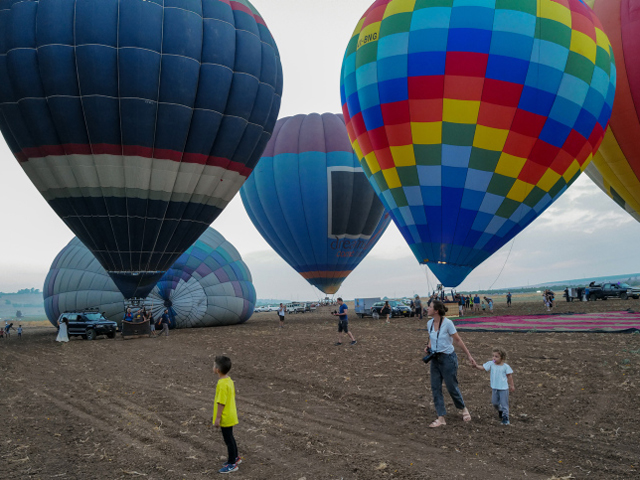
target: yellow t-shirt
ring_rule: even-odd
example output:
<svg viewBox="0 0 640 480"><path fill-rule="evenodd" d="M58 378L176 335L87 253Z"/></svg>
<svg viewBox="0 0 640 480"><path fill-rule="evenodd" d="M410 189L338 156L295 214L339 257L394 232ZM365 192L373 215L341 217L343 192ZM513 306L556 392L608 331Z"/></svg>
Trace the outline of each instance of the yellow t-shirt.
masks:
<svg viewBox="0 0 640 480"><path fill-rule="evenodd" d="M216 388L212 423L215 423L217 415L218 404L226 405L225 406L222 412L220 427L229 427L239 424L235 398L235 388L234 383L230 377L219 379Z"/></svg>

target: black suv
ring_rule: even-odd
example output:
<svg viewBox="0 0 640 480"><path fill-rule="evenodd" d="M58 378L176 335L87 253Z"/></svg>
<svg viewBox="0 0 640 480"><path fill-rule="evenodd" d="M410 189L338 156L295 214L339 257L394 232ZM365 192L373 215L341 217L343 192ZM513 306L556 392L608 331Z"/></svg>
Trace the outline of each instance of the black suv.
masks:
<svg viewBox="0 0 640 480"><path fill-rule="evenodd" d="M117 323L103 317L100 312L86 310L82 311L66 312L60 315L59 320L60 322L64 316L68 319L68 333L69 337L76 336L81 336L85 339L89 340L93 340L99 335L105 335L109 338L115 338L117 329Z"/></svg>
<svg viewBox="0 0 640 480"><path fill-rule="evenodd" d="M411 313L411 309L403 303L398 301L389 301L391 309L391 317L401 317L399 316L409 317ZM374 312L381 316L381 311L384 306L385 302L381 301L382 302L377 302L372 305L371 309L372 315Z"/></svg>

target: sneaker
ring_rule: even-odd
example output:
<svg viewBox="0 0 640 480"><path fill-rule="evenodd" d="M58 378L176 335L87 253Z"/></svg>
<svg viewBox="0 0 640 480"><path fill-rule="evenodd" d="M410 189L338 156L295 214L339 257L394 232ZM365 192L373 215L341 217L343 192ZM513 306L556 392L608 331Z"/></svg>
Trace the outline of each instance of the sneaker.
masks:
<svg viewBox="0 0 640 480"><path fill-rule="evenodd" d="M509 418L505 416L503 416L502 419L502 425L510 425Z"/></svg>
<svg viewBox="0 0 640 480"><path fill-rule="evenodd" d="M238 466L235 464L230 464L223 466L218 472L224 474L233 472L238 470Z"/></svg>
<svg viewBox="0 0 640 480"><path fill-rule="evenodd" d="M343 344L341 342L337 342L336 341L335 346L339 346Z"/></svg>
<svg viewBox="0 0 640 480"><path fill-rule="evenodd" d="M350 345L354 345L358 342L355 340L351 342Z"/></svg>
<svg viewBox="0 0 640 480"><path fill-rule="evenodd" d="M235 465L238 465L242 463L242 461L241 457L236 457ZM229 462L225 462L222 466L224 467L230 465L230 463Z"/></svg>

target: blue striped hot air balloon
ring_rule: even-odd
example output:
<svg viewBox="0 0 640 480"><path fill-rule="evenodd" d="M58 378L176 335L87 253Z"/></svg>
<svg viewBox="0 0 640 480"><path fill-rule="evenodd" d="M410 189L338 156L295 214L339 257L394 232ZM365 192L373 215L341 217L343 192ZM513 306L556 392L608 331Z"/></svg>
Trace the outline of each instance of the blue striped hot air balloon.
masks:
<svg viewBox="0 0 640 480"><path fill-rule="evenodd" d="M241 190L241 196L247 213L260 233L275 251L310 283L326 294L335 294L342 283L375 245L390 223L390 218L369 183L350 144L342 115L326 113L289 117L278 120L273 136L254 172Z"/></svg>
<svg viewBox="0 0 640 480"><path fill-rule="evenodd" d="M60 217L97 258L126 298L147 296L161 276L219 215L248 177L269 140L278 114L282 89L282 71L277 47L261 16L247 0L0 0L0 128L11 150L31 180Z"/></svg>
<svg viewBox="0 0 640 480"><path fill-rule="evenodd" d="M146 300L145 306L153 311L155 318L159 318L166 307L169 311L172 328L189 328L234 325L244 323L251 317L256 301L256 294L250 271L232 244L213 228L209 228L172 266L159 281ZM95 307L108 318L119 323L123 319L125 311L124 298L95 256L75 237L58 255L52 265L43 287L45 312L54 326L62 312L69 311L80 311Z"/></svg>

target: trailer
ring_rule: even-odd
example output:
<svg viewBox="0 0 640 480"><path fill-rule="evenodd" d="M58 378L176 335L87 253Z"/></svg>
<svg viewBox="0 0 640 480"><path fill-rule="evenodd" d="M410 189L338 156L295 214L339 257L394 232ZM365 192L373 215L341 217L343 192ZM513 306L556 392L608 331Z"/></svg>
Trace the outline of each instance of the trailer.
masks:
<svg viewBox="0 0 640 480"><path fill-rule="evenodd" d="M378 297L374 298L355 298L355 311L356 315L360 318L367 316L372 316L372 311L371 309L374 303L381 301L381 298Z"/></svg>
<svg viewBox="0 0 640 480"><path fill-rule="evenodd" d="M580 301L587 300L588 296L587 288L583 287L578 287L576 288L565 288L563 295L567 302Z"/></svg>

